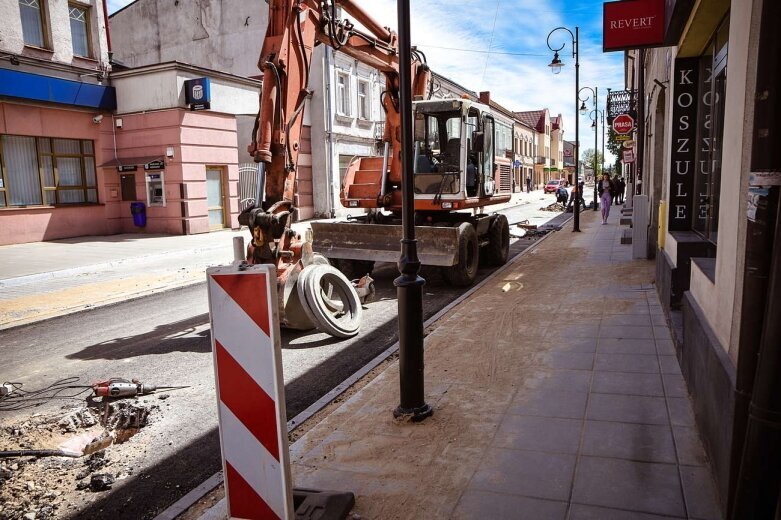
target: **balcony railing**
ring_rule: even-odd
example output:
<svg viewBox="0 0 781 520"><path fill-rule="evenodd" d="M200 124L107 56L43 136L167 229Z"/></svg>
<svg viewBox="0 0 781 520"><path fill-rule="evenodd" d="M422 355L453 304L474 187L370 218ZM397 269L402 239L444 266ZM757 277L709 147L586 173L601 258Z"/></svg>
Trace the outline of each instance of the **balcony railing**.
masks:
<svg viewBox="0 0 781 520"><path fill-rule="evenodd" d="M543 156L535 156L534 159L534 164L546 164L547 160L547 158Z"/></svg>

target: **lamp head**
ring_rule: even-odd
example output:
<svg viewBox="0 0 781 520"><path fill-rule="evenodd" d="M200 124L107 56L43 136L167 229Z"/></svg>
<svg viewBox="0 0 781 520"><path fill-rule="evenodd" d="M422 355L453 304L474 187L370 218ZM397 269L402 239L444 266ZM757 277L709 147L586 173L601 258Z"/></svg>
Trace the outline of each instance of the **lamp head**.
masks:
<svg viewBox="0 0 781 520"><path fill-rule="evenodd" d="M595 119L593 122L592 120L592 123L591 128L596 129L597 126L596 121Z"/></svg>
<svg viewBox="0 0 781 520"><path fill-rule="evenodd" d="M584 115L586 113L587 109L585 102L582 102L580 107L579 109L580 113Z"/></svg>
<svg viewBox="0 0 781 520"><path fill-rule="evenodd" d="M558 52L555 52L553 59L549 65L554 75L555 74L559 74L564 65L564 64L559 57Z"/></svg>

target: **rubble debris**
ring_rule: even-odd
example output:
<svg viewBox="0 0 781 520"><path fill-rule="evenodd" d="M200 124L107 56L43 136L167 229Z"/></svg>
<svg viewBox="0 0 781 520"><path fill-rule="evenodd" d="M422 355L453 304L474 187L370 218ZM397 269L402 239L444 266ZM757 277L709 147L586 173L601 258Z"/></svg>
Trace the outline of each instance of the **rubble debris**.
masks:
<svg viewBox="0 0 781 520"><path fill-rule="evenodd" d="M134 474L134 469L126 459L126 452L113 446L128 440L151 422L150 412L161 407L132 399L120 400L107 399L81 404L77 407L69 405L52 414L31 415L12 424L6 423L0 425L0 452L19 451L41 448L54 452L56 448L78 452L79 458L66 458L60 457L38 458L29 453L20 454L23 458L0 458L0 520L20 520L33 517L24 515L33 514L35 520L51 520L70 516L87 502L96 500L89 495L111 489L120 480Z"/></svg>
<svg viewBox="0 0 781 520"><path fill-rule="evenodd" d="M148 417L150 411L150 407L125 401L116 401L114 402L104 402L103 405L100 418L100 424L108 429L120 429L141 428L147 425Z"/></svg>
<svg viewBox="0 0 781 520"><path fill-rule="evenodd" d="M89 408L85 407L77 410L69 414L58 422L58 426L65 432L75 432L81 429L92 427L98 423L98 419Z"/></svg>
<svg viewBox="0 0 781 520"><path fill-rule="evenodd" d="M93 474L90 480L89 487L91 491L96 492L102 491L110 489L115 480L114 476L108 473L104 473L102 474Z"/></svg>
<svg viewBox="0 0 781 520"><path fill-rule="evenodd" d="M558 212L562 212L566 211L566 206L560 203L556 202L545 207L538 208L542 211Z"/></svg>

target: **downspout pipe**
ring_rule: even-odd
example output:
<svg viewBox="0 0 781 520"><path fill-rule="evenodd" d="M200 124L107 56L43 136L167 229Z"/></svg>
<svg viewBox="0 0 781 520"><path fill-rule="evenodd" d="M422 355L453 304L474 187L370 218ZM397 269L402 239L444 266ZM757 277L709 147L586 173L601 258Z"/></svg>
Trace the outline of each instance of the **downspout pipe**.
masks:
<svg viewBox="0 0 781 520"><path fill-rule="evenodd" d="M635 191L637 195L641 194L641 188L643 180L643 174L645 158L645 94L645 50L640 48L638 63L638 88L637 111L637 125L638 139L637 148L638 152L635 161L636 166L635 177Z"/></svg>
<svg viewBox="0 0 781 520"><path fill-rule="evenodd" d="M110 35L110 29L108 12L107 5L107 0L103 0L102 4L103 6L103 12L105 28L108 52L111 53L112 51ZM109 55L109 62L111 58Z"/></svg>
<svg viewBox="0 0 781 520"><path fill-rule="evenodd" d="M758 363L750 406L743 454L731 518L736 520L752 518L761 519L775 519L781 483L781 377L781 347L781 322L778 318L781 314L781 211L776 211L772 258L768 283L768 296L765 308ZM773 192L779 187L772 187Z"/></svg>

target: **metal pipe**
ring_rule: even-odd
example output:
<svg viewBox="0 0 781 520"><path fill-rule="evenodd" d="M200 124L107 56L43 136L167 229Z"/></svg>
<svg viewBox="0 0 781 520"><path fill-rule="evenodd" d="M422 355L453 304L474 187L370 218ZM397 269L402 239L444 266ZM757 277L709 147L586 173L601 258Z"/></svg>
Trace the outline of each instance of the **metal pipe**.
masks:
<svg viewBox="0 0 781 520"><path fill-rule="evenodd" d="M265 162L258 162L255 197L255 208L261 208L265 197Z"/></svg>
<svg viewBox="0 0 781 520"><path fill-rule="evenodd" d="M575 59L575 111L576 135L575 152L576 156L575 175L575 186L579 187L579 119L578 115L579 105L579 44L579 27L575 26L575 36L573 42L573 52ZM574 219L573 232L580 232L580 213L577 199L573 209L574 215Z"/></svg>
<svg viewBox="0 0 781 520"><path fill-rule="evenodd" d="M388 174L389 146L389 142L385 140L384 145L383 162L382 171L380 192L380 196L383 197L386 193L386 186Z"/></svg>
<svg viewBox="0 0 781 520"><path fill-rule="evenodd" d="M233 239L233 256L234 262L240 263L246 259L245 255L244 238L241 236L234 236Z"/></svg>
<svg viewBox="0 0 781 520"><path fill-rule="evenodd" d="M399 329L400 404L394 411L394 416L408 418L413 421L420 421L433 414L433 409L425 402L424 389L422 288L426 281L418 275L421 265L417 252L414 221L413 134L411 83L410 11L409 0L397 0L399 35L399 97L401 121L402 203L402 227L401 254L398 264L400 276L393 281L397 288Z"/></svg>
<svg viewBox="0 0 781 520"><path fill-rule="evenodd" d="M781 211L776 210L776 218L773 242L773 252L768 282L767 303L765 307L758 362L749 411L745 442L731 519L759 518L775 518L781 482L781 399L781 389L778 376L781 371L781 320L777 319L781 314ZM773 186L772 191L779 190Z"/></svg>
<svg viewBox="0 0 781 520"><path fill-rule="evenodd" d="M594 211L597 211L596 195L598 194L597 187L598 182L597 157L598 130L597 125L599 116L598 101L598 87L595 87L595 99L594 128L594 140L595 144L594 151L594 172L595 192L595 196L593 208Z"/></svg>
<svg viewBox="0 0 781 520"><path fill-rule="evenodd" d="M388 44L391 44L392 35L389 29L384 27L361 8L354 4L352 0L338 0L338 4L342 6L346 12L353 16L356 20L364 26L381 40Z"/></svg>

